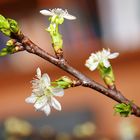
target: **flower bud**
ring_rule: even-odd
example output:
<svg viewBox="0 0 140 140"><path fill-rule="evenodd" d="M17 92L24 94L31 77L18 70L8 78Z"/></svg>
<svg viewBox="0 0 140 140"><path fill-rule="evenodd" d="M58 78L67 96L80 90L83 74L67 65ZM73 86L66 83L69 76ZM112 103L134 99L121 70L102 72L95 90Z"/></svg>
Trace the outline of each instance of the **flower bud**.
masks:
<svg viewBox="0 0 140 140"><path fill-rule="evenodd" d="M109 88L113 88L115 83L115 79L112 68L111 66L107 68L105 67L101 64L99 64L98 69L101 76L105 83Z"/></svg>
<svg viewBox="0 0 140 140"><path fill-rule="evenodd" d="M13 46L15 42L13 39L11 39L7 41L6 46Z"/></svg>
<svg viewBox="0 0 140 140"><path fill-rule="evenodd" d="M64 76L60 78L55 81L56 84L60 87L64 89L71 87L72 83L72 81L69 77L65 76Z"/></svg>

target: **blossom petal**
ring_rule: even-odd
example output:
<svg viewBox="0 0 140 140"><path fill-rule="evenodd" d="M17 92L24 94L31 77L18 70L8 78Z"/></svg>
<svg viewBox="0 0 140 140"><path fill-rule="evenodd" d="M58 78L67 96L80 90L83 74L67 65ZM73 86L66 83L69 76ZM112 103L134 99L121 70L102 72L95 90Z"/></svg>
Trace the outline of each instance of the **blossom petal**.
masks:
<svg viewBox="0 0 140 140"><path fill-rule="evenodd" d="M28 97L25 99L26 104L27 103L35 103L35 102L37 98L36 96L32 95Z"/></svg>
<svg viewBox="0 0 140 140"><path fill-rule="evenodd" d="M95 70L97 67L99 63L100 62L94 62L90 68L91 71Z"/></svg>
<svg viewBox="0 0 140 140"><path fill-rule="evenodd" d="M103 48L102 52L103 56L109 56L110 54L110 49L107 49L107 50Z"/></svg>
<svg viewBox="0 0 140 140"><path fill-rule="evenodd" d="M93 62L95 63L91 62L93 63L86 63L85 66L89 68L91 71L94 71L97 67L99 63L100 62Z"/></svg>
<svg viewBox="0 0 140 140"><path fill-rule="evenodd" d="M40 89L38 88L34 88L32 91L33 93L40 92Z"/></svg>
<svg viewBox="0 0 140 140"><path fill-rule="evenodd" d="M118 57L119 53L115 52L117 53L113 53L108 56L109 59L113 59L117 57Z"/></svg>
<svg viewBox="0 0 140 140"><path fill-rule="evenodd" d="M61 97L64 95L64 90L61 88L51 88L51 91L53 95Z"/></svg>
<svg viewBox="0 0 140 140"><path fill-rule="evenodd" d="M38 99L37 100L35 104L34 103L34 107L38 110L45 106L45 105L47 102L47 98L44 96L43 96Z"/></svg>
<svg viewBox="0 0 140 140"><path fill-rule="evenodd" d="M66 18L67 19L72 20L76 19L76 17L69 14L68 13L66 9L65 11L60 8L56 8L54 9L50 10L52 9L48 10L41 10L40 13L46 16L52 16L56 15L60 17Z"/></svg>
<svg viewBox="0 0 140 140"><path fill-rule="evenodd" d="M49 104L46 105L40 110L44 111L47 116L50 114L51 110L51 109L49 105Z"/></svg>
<svg viewBox="0 0 140 140"><path fill-rule="evenodd" d="M37 73L37 78L40 79L41 77L41 71L39 67L38 67L36 71Z"/></svg>
<svg viewBox="0 0 140 140"><path fill-rule="evenodd" d="M105 60L104 58L103 63L106 68L110 67L110 63L106 58Z"/></svg>
<svg viewBox="0 0 140 140"><path fill-rule="evenodd" d="M97 61L98 59L98 55L94 53L92 53L90 57L88 58L90 58Z"/></svg>
<svg viewBox="0 0 140 140"><path fill-rule="evenodd" d="M61 105L53 96L51 99L51 105L57 110L61 111Z"/></svg>
<svg viewBox="0 0 140 140"><path fill-rule="evenodd" d="M76 17L69 14L62 16L66 19L71 20L75 20L76 18Z"/></svg>
<svg viewBox="0 0 140 140"><path fill-rule="evenodd" d="M90 56L88 60L85 62L88 63L89 65L93 64L94 60L94 57Z"/></svg>
<svg viewBox="0 0 140 140"><path fill-rule="evenodd" d="M42 79L45 85L48 86L50 85L50 76L49 78L48 73L47 75L46 73L42 75Z"/></svg>
<svg viewBox="0 0 140 140"><path fill-rule="evenodd" d="M46 16L52 16L52 12L51 12L48 10L41 10L40 13Z"/></svg>

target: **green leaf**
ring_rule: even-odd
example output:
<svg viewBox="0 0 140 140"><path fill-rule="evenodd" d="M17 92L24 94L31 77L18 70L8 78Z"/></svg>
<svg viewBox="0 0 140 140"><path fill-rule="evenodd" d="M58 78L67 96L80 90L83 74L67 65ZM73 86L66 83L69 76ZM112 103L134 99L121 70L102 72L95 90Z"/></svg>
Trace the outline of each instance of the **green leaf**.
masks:
<svg viewBox="0 0 140 140"><path fill-rule="evenodd" d="M14 47L7 47L3 48L0 52L0 56L4 56L9 54L13 54L15 51Z"/></svg>
<svg viewBox="0 0 140 140"><path fill-rule="evenodd" d="M13 33L17 33L19 31L19 27L17 22L15 20L8 18L6 19L4 16L0 15L0 30L4 35L9 36L11 35L11 31Z"/></svg>
<svg viewBox="0 0 140 140"><path fill-rule="evenodd" d="M5 17L1 15L0 16L0 22L5 20Z"/></svg>
<svg viewBox="0 0 140 140"><path fill-rule="evenodd" d="M56 86L57 86L64 89L71 87L72 81L69 77L65 76L62 77L58 79L54 82L52 82L52 84L56 84Z"/></svg>
<svg viewBox="0 0 140 140"><path fill-rule="evenodd" d="M5 20L5 17L1 15L0 16L0 29L4 29L2 28L7 29L11 28L10 27L9 22L8 22L6 18Z"/></svg>
<svg viewBox="0 0 140 140"><path fill-rule="evenodd" d="M19 31L19 27L17 22L14 20L9 18L7 19L10 25L10 28L11 32L16 33Z"/></svg>
<svg viewBox="0 0 140 140"><path fill-rule="evenodd" d="M7 48L3 48L0 52L0 56L4 56L8 54Z"/></svg>
<svg viewBox="0 0 140 140"><path fill-rule="evenodd" d="M0 56L6 56L8 53L7 52L2 50L1 52L0 50Z"/></svg>
<svg viewBox="0 0 140 140"><path fill-rule="evenodd" d="M7 36L10 36L11 34L11 33L10 29L8 29L2 28L4 29L0 29L3 34Z"/></svg>
<svg viewBox="0 0 140 140"><path fill-rule="evenodd" d="M121 103L114 106L115 113L119 113L120 115L120 116L124 117L128 117L132 112L132 110L131 103L127 104Z"/></svg>
<svg viewBox="0 0 140 140"><path fill-rule="evenodd" d="M15 48L14 43L12 39L11 38L8 42L7 40L6 47L1 50L0 52L0 56L5 56L6 55L15 53Z"/></svg>
<svg viewBox="0 0 140 140"><path fill-rule="evenodd" d="M7 20L4 16L0 15L0 30L4 35L9 36L11 35L10 26L9 22Z"/></svg>

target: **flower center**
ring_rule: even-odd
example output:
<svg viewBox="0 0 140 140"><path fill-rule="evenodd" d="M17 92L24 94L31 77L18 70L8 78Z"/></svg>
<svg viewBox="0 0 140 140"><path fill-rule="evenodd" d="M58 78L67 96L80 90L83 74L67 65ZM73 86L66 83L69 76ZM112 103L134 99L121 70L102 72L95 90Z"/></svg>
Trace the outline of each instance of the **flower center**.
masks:
<svg viewBox="0 0 140 140"><path fill-rule="evenodd" d="M48 97L52 96L52 93L49 87L44 90L44 95Z"/></svg>
<svg viewBox="0 0 140 140"><path fill-rule="evenodd" d="M52 12L52 13L57 15L60 16L64 14L65 12L61 9L54 9Z"/></svg>

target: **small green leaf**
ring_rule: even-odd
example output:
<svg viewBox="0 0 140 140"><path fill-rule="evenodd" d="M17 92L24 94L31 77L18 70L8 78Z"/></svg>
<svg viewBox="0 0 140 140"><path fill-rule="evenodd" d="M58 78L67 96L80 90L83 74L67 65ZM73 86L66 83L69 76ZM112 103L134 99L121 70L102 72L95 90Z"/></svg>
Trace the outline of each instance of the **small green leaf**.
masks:
<svg viewBox="0 0 140 140"><path fill-rule="evenodd" d="M9 18L7 19L10 25L10 28L11 32L16 33L19 31L19 27L17 22L14 20Z"/></svg>
<svg viewBox="0 0 140 140"><path fill-rule="evenodd" d="M52 82L52 84L56 84L56 86L57 86L64 89L71 87L72 81L69 77L65 76L62 77L58 79L54 82Z"/></svg>
<svg viewBox="0 0 140 140"><path fill-rule="evenodd" d="M0 54L0 56L6 56L8 53L6 51L2 51L1 49Z"/></svg>
<svg viewBox="0 0 140 140"><path fill-rule="evenodd" d="M132 112L132 110L131 103L127 104L121 103L114 106L115 113L119 113L120 115L120 116L124 117L128 117Z"/></svg>
<svg viewBox="0 0 140 140"><path fill-rule="evenodd" d="M14 47L7 47L3 48L0 52L0 56L3 56L14 53L15 50Z"/></svg>
<svg viewBox="0 0 140 140"><path fill-rule="evenodd" d="M5 17L1 15L0 16L0 22L5 20Z"/></svg>
<svg viewBox="0 0 140 140"><path fill-rule="evenodd" d="M0 15L0 29L4 28L5 29L9 29L10 27L9 23L5 18L4 16Z"/></svg>
<svg viewBox="0 0 140 140"><path fill-rule="evenodd" d="M4 29L0 29L3 34L7 36L10 36L11 34L11 33L10 29L8 29L2 28Z"/></svg>
<svg viewBox="0 0 140 140"><path fill-rule="evenodd" d="M0 30L4 35L9 36L11 35L10 26L9 22L8 22L6 18L5 20L5 17L1 15L0 16Z"/></svg>
<svg viewBox="0 0 140 140"><path fill-rule="evenodd" d="M0 52L0 56L4 56L8 54L7 48L3 48Z"/></svg>
<svg viewBox="0 0 140 140"><path fill-rule="evenodd" d="M12 34L10 33L17 33L19 31L19 27L17 22L15 20L8 18L3 17L5 16L0 15L0 30L4 35L9 36Z"/></svg>
<svg viewBox="0 0 140 140"><path fill-rule="evenodd" d="M0 51L0 56L4 56L10 54L12 54L16 52L13 40L11 38L8 42L7 40L6 47L4 48Z"/></svg>

